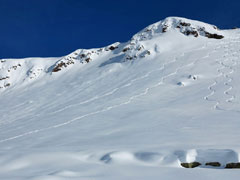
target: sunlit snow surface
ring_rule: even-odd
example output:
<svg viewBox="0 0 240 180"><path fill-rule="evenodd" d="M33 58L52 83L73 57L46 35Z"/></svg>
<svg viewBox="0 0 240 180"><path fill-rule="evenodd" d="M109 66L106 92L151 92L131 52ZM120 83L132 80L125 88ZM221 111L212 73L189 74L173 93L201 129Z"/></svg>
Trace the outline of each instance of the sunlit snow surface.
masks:
<svg viewBox="0 0 240 180"><path fill-rule="evenodd" d="M11 59L1 60L0 67L0 86L4 87L0 89L0 179L21 180L63 180L75 179L98 180L117 179L121 180L160 179L174 180L179 179L239 179L240 171L224 169L226 163L240 161L240 132L240 29L233 30L217 31L224 35L223 39L211 39L201 36L187 36L181 33L169 24L170 30L164 33L159 32L159 22L135 35L130 42L113 44L119 47L113 50L106 49L78 50L68 56L59 58L41 58ZM51 72L59 61L66 62L73 57L74 63L57 72ZM193 169L186 169L181 167L180 163L198 161L204 165ZM77 56L84 51L89 54L91 60L88 64ZM183 19L181 20L204 27L208 30L212 26L204 23ZM209 161L217 161L221 163L221 167L215 168L204 166ZM170 18L164 21L179 21L179 19ZM128 52L122 52L125 47L129 47Z"/></svg>

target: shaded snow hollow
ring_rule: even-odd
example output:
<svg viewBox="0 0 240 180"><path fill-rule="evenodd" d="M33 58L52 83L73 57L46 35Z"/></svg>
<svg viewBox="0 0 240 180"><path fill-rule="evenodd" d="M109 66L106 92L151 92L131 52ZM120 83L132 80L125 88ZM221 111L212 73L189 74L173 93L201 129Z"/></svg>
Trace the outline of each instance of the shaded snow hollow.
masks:
<svg viewBox="0 0 240 180"><path fill-rule="evenodd" d="M240 148L239 144L240 86L238 79L240 75L240 29L220 30L216 26L183 18L171 17L148 26L133 36L128 42L122 43L118 42L102 48L88 49L79 49L68 55L62 57L50 58L1 59L0 61L0 179L32 180L93 179L165 179L217 179L238 179L240 171L233 171L224 168L232 166L238 167ZM199 165L194 170L182 168L195 165Z"/></svg>

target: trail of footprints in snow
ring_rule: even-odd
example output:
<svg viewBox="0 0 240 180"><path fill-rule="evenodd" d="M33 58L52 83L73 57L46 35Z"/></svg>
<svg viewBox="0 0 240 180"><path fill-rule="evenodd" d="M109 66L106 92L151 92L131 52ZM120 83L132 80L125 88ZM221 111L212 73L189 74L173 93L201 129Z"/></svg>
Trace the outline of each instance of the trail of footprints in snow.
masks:
<svg viewBox="0 0 240 180"><path fill-rule="evenodd" d="M86 104L99 99L112 95L116 92L122 89L130 86L133 85L134 82L146 78L151 74L155 72L164 70L167 65L177 62L177 58L175 56L172 61L170 61L167 63L163 64L163 66L159 68L148 72L142 76L139 77L131 80L129 83L125 84L118 88L116 88L112 90L101 95L98 95L94 97L83 101L78 103L69 105L59 109L56 111L50 111L48 114L50 115L58 113L67 109L69 109L77 106ZM152 87L153 88L163 84L163 81L167 79L169 77L177 74L178 71L183 68L192 65L193 65L200 59L198 59L194 62L192 62L188 64L178 68L173 72L168 74L167 75L162 77L160 83L157 83L156 86ZM184 57L185 54L188 53L204 49L208 45L206 45L201 48L196 49L185 52L178 56L177 57ZM41 115L41 113L40 113L38 114L36 114L30 118L28 119L31 120ZM47 109L51 108L54 103L52 105L51 103L46 106L43 107L46 109ZM19 118L16 119L9 122L7 123L12 123L18 120ZM81 92L84 88L83 88L78 91ZM44 109L40 110L43 111ZM3 123L6 124L6 122ZM145 94L140 94L143 95ZM205 58L204 56L203 58Z"/></svg>
<svg viewBox="0 0 240 180"><path fill-rule="evenodd" d="M116 88L99 96L99 95L96 96L87 100L83 101L79 103L68 105L70 106L66 106L63 108L59 109L56 111L51 112L50 114L54 114L70 108L81 105L91 102L98 99L103 98L107 96L112 95L116 92L126 87L132 86L134 82L149 77L150 75L151 74L155 72L164 70L166 65L174 63L178 60L177 59L175 56L174 60L170 61L167 63L163 64L163 66L159 68L146 73L146 74L140 77L136 78L132 80L128 83L118 88ZM178 68L173 72L168 74L168 75L162 77L160 84L163 84L163 81L167 78L171 76L176 75L179 70L187 66L194 65L195 63L196 62L192 62L188 64ZM182 57L187 53L203 49L201 48L193 50L192 50L188 52L183 53L179 56ZM156 84L158 86L159 84L160 83Z"/></svg>
<svg viewBox="0 0 240 180"><path fill-rule="evenodd" d="M233 79L232 74L235 72L234 67L236 64L237 66L237 62L234 55L237 53L233 52L233 49L229 49L229 44L225 44L216 48L224 48L226 49L224 54L222 58L216 60L216 63L220 65L222 67L217 69L218 74L219 74L217 78L215 78L214 82L207 88L209 89L211 93L204 97L205 100L212 101L216 102L216 103L213 108L216 110L229 110L223 107L226 103L228 104L232 104L236 97L236 95L230 93L233 88L233 87L231 84L232 81L233 83ZM220 102L220 100L215 99L211 99L211 95L212 96L216 93L217 89L214 89L215 86L220 83L217 79L220 77L224 77L222 78L226 79L223 84L227 87L229 87L222 93L227 96L225 101L224 102ZM223 71L227 69L230 72L226 73ZM225 63L227 62L228 64ZM230 66L229 64L230 62Z"/></svg>
<svg viewBox="0 0 240 180"><path fill-rule="evenodd" d="M107 96L112 95L116 92L122 89L130 86L134 84L133 83L142 79L149 77L150 75L151 74L155 72L164 70L166 65L174 63L177 61L177 58L174 58L174 60L170 61L167 63L163 64L163 66L159 68L148 72L142 76L139 77L131 80L129 83L125 84L120 87L114 89L101 95L98 95L92 98L86 100L79 103L69 105L57 110L57 111L50 112L49 114L54 114L70 108L81 105L91 102L98 99L103 98ZM163 81L168 77L175 75L179 69L183 68L184 67L179 67L177 70L172 73L170 73L162 78L161 81ZM184 53L189 53L187 52L183 53L179 56L183 56L186 54ZM190 51L189 52L190 52L200 50L198 49ZM188 65L185 66L189 66L189 63ZM51 107L51 105L48 106Z"/></svg>
<svg viewBox="0 0 240 180"><path fill-rule="evenodd" d="M158 87L164 84L164 82L168 77L176 75L180 69L182 69L186 67L194 65L197 62L202 59L209 57L209 53L208 55L201 58L195 60L195 61L177 68L174 72L168 74L162 77L160 81L154 85L145 89L142 93L140 93L131 97L126 101L115 105L104 108L100 110L88 113L72 119L46 128L37 129L20 134L15 136L0 140L0 144L1 143L19 138L37 133L57 128L70 124L74 122L90 116L105 112L118 107L129 104L134 100L149 93L150 90ZM57 111L52 112L52 114L57 113L71 107L88 103L90 102L106 96L111 95L118 90L122 88L130 86L133 82L144 78L149 76L152 73L156 71L160 71L162 70L169 64L177 62L177 58L175 56L174 60L170 61L167 63L163 64L163 66L155 70L153 70L140 77L133 80L130 83L126 84L119 88L117 88L100 96L98 96L77 104L68 106L67 107ZM204 49L208 45L206 45L201 48L200 48L182 53L180 56L181 57L185 56L186 52L187 53ZM31 118L33 119L37 116L41 116L38 114Z"/></svg>

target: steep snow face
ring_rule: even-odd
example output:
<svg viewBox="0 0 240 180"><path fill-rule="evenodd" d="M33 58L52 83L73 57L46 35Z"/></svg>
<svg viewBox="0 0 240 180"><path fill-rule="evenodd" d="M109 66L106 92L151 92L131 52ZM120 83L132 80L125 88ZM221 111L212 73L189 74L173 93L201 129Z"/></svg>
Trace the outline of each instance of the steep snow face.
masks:
<svg viewBox="0 0 240 180"><path fill-rule="evenodd" d="M188 178L201 179L237 179L240 175L239 171L226 170L225 167L238 167L240 150L239 141L240 85L238 81L240 74L240 30L219 30L215 26L182 18L171 17L147 27L135 35L127 43L115 43L106 47L91 49L79 49L64 57L54 58L5 59L0 61L0 179L32 180L65 179L156 179L160 177L164 179L184 179ZM184 167L198 165L195 171L184 169Z"/></svg>

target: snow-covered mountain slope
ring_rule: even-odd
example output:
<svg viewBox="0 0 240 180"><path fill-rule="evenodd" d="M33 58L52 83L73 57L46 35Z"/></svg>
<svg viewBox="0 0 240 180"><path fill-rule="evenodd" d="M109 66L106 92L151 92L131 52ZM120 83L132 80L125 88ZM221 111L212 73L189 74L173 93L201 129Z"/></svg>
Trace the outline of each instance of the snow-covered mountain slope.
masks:
<svg viewBox="0 0 240 180"><path fill-rule="evenodd" d="M240 115L240 85L238 81L240 74L240 29L220 30L215 26L200 22L176 17L171 17L149 26L133 36L131 40L125 43L115 43L106 47L95 49L80 49L64 57L54 58L1 59L0 65L0 179L31 179L35 180L90 179L177 179L237 179L240 175L240 171L233 171L225 168L228 163L238 163L240 151L239 141ZM202 164L194 170L182 168L181 163L190 163L195 161ZM207 162L220 162L220 167L208 166Z"/></svg>

